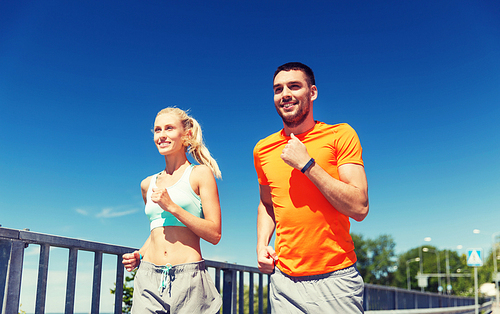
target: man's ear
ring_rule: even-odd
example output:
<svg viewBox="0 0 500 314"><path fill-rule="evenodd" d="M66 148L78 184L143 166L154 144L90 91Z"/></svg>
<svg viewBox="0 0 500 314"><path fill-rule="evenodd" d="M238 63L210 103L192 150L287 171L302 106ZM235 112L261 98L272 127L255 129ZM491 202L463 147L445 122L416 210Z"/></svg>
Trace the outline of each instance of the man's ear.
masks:
<svg viewBox="0 0 500 314"><path fill-rule="evenodd" d="M310 89L311 93L311 100L313 101L317 98L318 94L318 91L316 86L314 85L312 85Z"/></svg>

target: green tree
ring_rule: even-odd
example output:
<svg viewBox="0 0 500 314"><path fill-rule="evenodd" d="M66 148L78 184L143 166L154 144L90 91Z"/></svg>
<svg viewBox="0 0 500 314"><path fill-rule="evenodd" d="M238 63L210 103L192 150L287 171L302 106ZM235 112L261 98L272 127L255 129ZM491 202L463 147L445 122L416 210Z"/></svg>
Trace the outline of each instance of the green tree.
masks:
<svg viewBox="0 0 500 314"><path fill-rule="evenodd" d="M132 305L132 300L134 288L133 287L133 281L135 277L137 269L136 269L131 272L131 276L127 276L125 277L125 281L123 285L122 313L130 313ZM116 282L115 285L115 289L110 289L111 293L115 295L116 289Z"/></svg>
<svg viewBox="0 0 500 314"><path fill-rule="evenodd" d="M384 285L393 285L394 277L393 273L396 265L396 255L394 250L395 246L395 243L391 235L381 235L375 239L369 239L365 240L362 235L354 234L353 232L352 236L355 246L355 251L358 259L357 263L357 267L364 280L365 283Z"/></svg>
<svg viewBox="0 0 500 314"><path fill-rule="evenodd" d="M407 288L407 264L409 269L411 289L420 290L416 276L420 271L420 264L422 264L423 274L438 274L438 257L440 267L439 271L442 275L441 280L441 285L443 288L443 293L446 293L446 289L448 282L446 275L446 264L448 260L450 274L456 275L449 278L452 289L451 293L464 296L469 296L473 295L473 269L467 266L466 255L459 256L456 251L448 250L439 250L435 247L431 246L426 246L427 252L422 251L422 246L411 249L399 255L397 262L397 271L394 273L395 277L395 286L402 288ZM439 281L437 277L428 277L428 287L425 288L425 291L434 292L438 292ZM420 262L415 261L416 258L421 258Z"/></svg>

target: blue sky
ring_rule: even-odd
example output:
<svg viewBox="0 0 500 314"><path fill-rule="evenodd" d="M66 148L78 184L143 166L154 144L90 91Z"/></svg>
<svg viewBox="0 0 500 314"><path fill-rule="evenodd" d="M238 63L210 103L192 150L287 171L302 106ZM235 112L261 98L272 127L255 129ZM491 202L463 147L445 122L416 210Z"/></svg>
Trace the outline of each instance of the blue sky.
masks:
<svg viewBox="0 0 500 314"><path fill-rule="evenodd" d="M291 61L301 61L314 69L319 94L314 107L315 119L332 124L346 122L353 126L361 139L369 185L370 213L362 223L352 222L352 231L370 239L386 233L393 236L398 254L424 243L424 237L432 237L431 244L442 249L456 246L489 248L492 234L500 231L500 168L497 162L500 149L500 4L495 1L355 1L281 1L151 2L115 1L87 2L45 1L41 2L1 1L0 10L0 222L1 226L140 248L150 232L140 192L140 180L162 169L165 163L153 144L151 129L157 111L170 105L189 110L202 126L207 145L219 164L224 178L218 182L223 216L223 240L216 246L206 243L202 246L205 258L255 266L257 186L251 151L258 140L283 127L272 103L272 74L278 65Z"/></svg>

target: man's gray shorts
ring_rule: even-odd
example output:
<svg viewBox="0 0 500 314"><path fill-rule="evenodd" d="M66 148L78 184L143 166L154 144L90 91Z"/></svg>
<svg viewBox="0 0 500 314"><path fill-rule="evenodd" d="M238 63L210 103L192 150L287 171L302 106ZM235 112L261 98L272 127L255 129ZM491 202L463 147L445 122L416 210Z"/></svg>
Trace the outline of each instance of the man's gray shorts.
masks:
<svg viewBox="0 0 500 314"><path fill-rule="evenodd" d="M176 313L180 314L205 313L210 314L215 313L220 309L222 302L221 298L214 285L206 269L204 261L183 264L172 266L158 266L151 263L142 261L137 271L134 281L134 286L133 303L131 312L134 314L151 313Z"/></svg>
<svg viewBox="0 0 500 314"><path fill-rule="evenodd" d="M344 314L349 313L363 313L363 300L364 286L363 279L354 265L350 267L330 273L318 275L297 277L288 275L282 272L276 266L274 272L271 276L270 300L273 313L340 313Z"/></svg>

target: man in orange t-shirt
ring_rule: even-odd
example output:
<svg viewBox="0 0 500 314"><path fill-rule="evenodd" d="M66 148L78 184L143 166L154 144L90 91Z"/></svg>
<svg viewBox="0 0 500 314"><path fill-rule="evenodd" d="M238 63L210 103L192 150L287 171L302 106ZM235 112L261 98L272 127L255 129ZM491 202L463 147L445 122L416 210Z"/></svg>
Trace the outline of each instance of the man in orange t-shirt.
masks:
<svg viewBox="0 0 500 314"><path fill-rule="evenodd" d="M257 239L258 268L265 273L271 273L270 297L273 313L293 313L297 312L318 313L362 313L363 281L355 267L356 258L353 242L349 233L350 226L349 217L361 222L366 217L368 210L367 182L362 159L362 150L356 132L347 124L328 125L313 119L313 103L318 94L312 70L304 64L294 62L281 65L275 73L273 86L275 107L283 122L284 128L257 143L254 150L254 161L260 187L260 203L258 208ZM275 251L268 243L276 229Z"/></svg>

